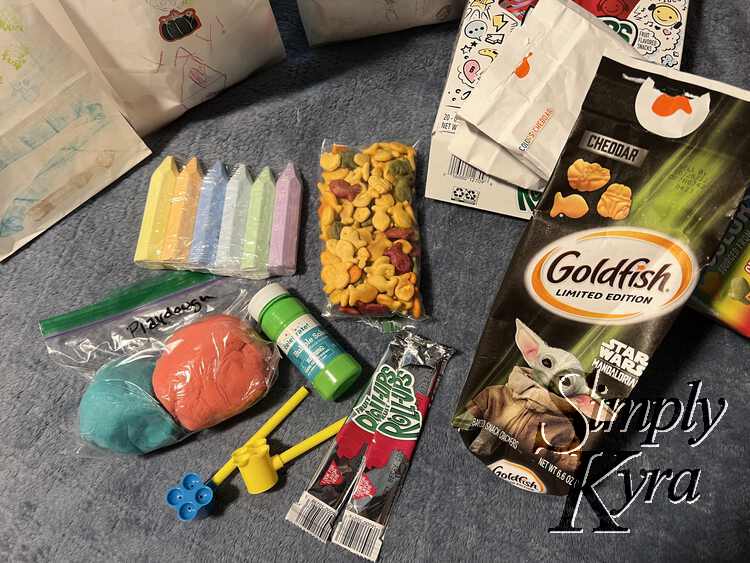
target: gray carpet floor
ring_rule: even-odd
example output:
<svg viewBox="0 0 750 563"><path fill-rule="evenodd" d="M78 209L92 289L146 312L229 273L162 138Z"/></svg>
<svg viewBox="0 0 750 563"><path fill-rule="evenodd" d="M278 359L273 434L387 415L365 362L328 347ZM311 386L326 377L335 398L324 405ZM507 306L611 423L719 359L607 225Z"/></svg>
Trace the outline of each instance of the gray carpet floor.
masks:
<svg viewBox="0 0 750 563"><path fill-rule="evenodd" d="M345 551L318 543L283 520L319 462L320 453L308 455L287 468L281 483L270 493L252 497L239 491L237 478L222 494L222 514L190 525L180 523L163 502L165 491L190 468L207 475L258 427L261 420L302 382L286 366L270 396L254 410L165 452L142 458L83 459L73 455L75 439L71 418L86 382L48 359L37 325L40 319L97 301L114 289L154 275L133 265L132 258L151 171L165 154L199 155L205 160L246 161L257 171L265 163L278 172L290 158L299 164L307 186L300 274L286 281L316 309L325 303L318 281L314 185L320 141L328 137L354 143L385 137L419 141L425 154L455 35L455 23L309 50L293 1L273 2L289 53L288 61L257 74L147 139L155 155L1 265L0 429L0 557L9 561L182 561L353 560ZM619 519L632 530L628 535L593 534L596 519L584 500L578 518L581 535L551 535L546 531L560 519L564 499L527 494L495 479L466 449L448 424L489 308L525 224L520 221L426 200L420 210L426 238L425 290L432 319L418 330L459 349L440 387L385 540L382 561L620 561L746 560L750 539L750 485L747 478L750 426L750 347L745 339L689 310L684 312L657 355L638 393L641 397L675 397L687 401L690 381L703 380L703 396L728 400L729 410L708 440L697 448L688 447L686 434L674 431L628 466L636 480L639 469L701 469L698 501L672 505L661 488L649 505L638 499ZM746 0L692 0L684 69L750 89L750 7ZM332 405L312 396L274 436L277 445L293 443L313 429L349 412L351 401ZM387 337L359 324L336 324L334 330L360 360L372 368L385 348ZM623 505L623 479L617 476L600 489L610 507ZM617 438L635 450L644 436L634 433Z"/></svg>

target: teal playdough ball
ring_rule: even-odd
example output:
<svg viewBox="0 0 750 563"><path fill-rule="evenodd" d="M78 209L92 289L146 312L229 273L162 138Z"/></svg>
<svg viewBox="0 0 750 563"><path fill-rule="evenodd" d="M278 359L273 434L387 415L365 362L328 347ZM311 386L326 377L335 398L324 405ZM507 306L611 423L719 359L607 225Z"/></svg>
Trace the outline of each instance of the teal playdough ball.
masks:
<svg viewBox="0 0 750 563"><path fill-rule="evenodd" d="M175 443L186 436L186 431L179 426L154 396L151 380L157 357L153 356L135 356L109 362L99 369L82 397L79 408L79 426L82 439L102 448L120 453L144 454Z"/></svg>

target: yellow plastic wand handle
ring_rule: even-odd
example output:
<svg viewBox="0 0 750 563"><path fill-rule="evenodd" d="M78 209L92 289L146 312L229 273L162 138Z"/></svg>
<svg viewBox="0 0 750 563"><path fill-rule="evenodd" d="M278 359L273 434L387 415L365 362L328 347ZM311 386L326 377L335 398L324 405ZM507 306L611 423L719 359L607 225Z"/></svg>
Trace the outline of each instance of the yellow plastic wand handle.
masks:
<svg viewBox="0 0 750 563"><path fill-rule="evenodd" d="M262 425L254 435L250 437L244 445L249 445L253 440L264 439L289 416L294 409L309 395L309 391L305 387L301 387ZM213 476L210 480L214 485L219 486L231 475L236 468L235 464L230 458Z"/></svg>
<svg viewBox="0 0 750 563"><path fill-rule="evenodd" d="M274 466L280 462L282 466L336 435L346 422L348 417L343 417L320 431L295 445L273 458L278 458L279 462L274 463ZM280 470L280 467L275 468Z"/></svg>

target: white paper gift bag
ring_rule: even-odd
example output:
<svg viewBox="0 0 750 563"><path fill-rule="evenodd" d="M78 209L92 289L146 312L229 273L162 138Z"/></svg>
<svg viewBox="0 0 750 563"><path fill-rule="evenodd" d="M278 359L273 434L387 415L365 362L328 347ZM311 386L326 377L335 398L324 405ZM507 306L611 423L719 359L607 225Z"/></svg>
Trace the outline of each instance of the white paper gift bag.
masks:
<svg viewBox="0 0 750 563"><path fill-rule="evenodd" d="M449 148L452 152L483 171L506 181L519 170L509 164L509 155L522 162L529 169L546 181L549 177L576 120L603 53L608 50L639 58L639 54L608 27L570 0L542 0L527 17L523 26L508 38L501 57L490 67L469 101L458 115L473 127L463 127ZM485 140L476 140L479 132L498 145L494 152Z"/></svg>
<svg viewBox="0 0 750 563"><path fill-rule="evenodd" d="M543 178L508 151L497 144L494 140L464 121L459 119L462 125L458 130L449 148L452 154L489 175L496 177L514 186L536 191L542 191L546 185L547 179Z"/></svg>
<svg viewBox="0 0 750 563"><path fill-rule="evenodd" d="M309 43L315 45L393 32L414 27L448 21L458 18L466 5L466 0L298 0L298 6Z"/></svg>
<svg viewBox="0 0 750 563"><path fill-rule="evenodd" d="M0 30L0 50L3 54L0 70L0 176L0 262L8 257L145 158L151 153L126 121L102 80L68 46L34 4L0 0L3 23Z"/></svg>
<svg viewBox="0 0 750 563"><path fill-rule="evenodd" d="M270 5L268 0L152 0L128 1L106 0L60 0L67 13L93 58L110 84L126 116L140 134L145 134L173 120L190 108L212 97L222 90L242 80L258 68L283 59L285 52Z"/></svg>

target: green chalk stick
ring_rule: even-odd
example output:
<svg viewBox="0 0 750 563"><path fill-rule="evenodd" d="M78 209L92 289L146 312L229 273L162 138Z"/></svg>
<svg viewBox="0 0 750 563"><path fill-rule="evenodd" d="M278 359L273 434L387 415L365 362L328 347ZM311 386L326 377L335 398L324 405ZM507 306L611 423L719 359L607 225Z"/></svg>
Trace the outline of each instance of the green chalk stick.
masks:
<svg viewBox="0 0 750 563"><path fill-rule="evenodd" d="M253 184L250 191L250 207L248 211L245 234L244 247L241 265L242 270L252 277L263 278L268 276L268 259L273 219L273 209L275 198L275 180L270 168L265 167L261 172Z"/></svg>

